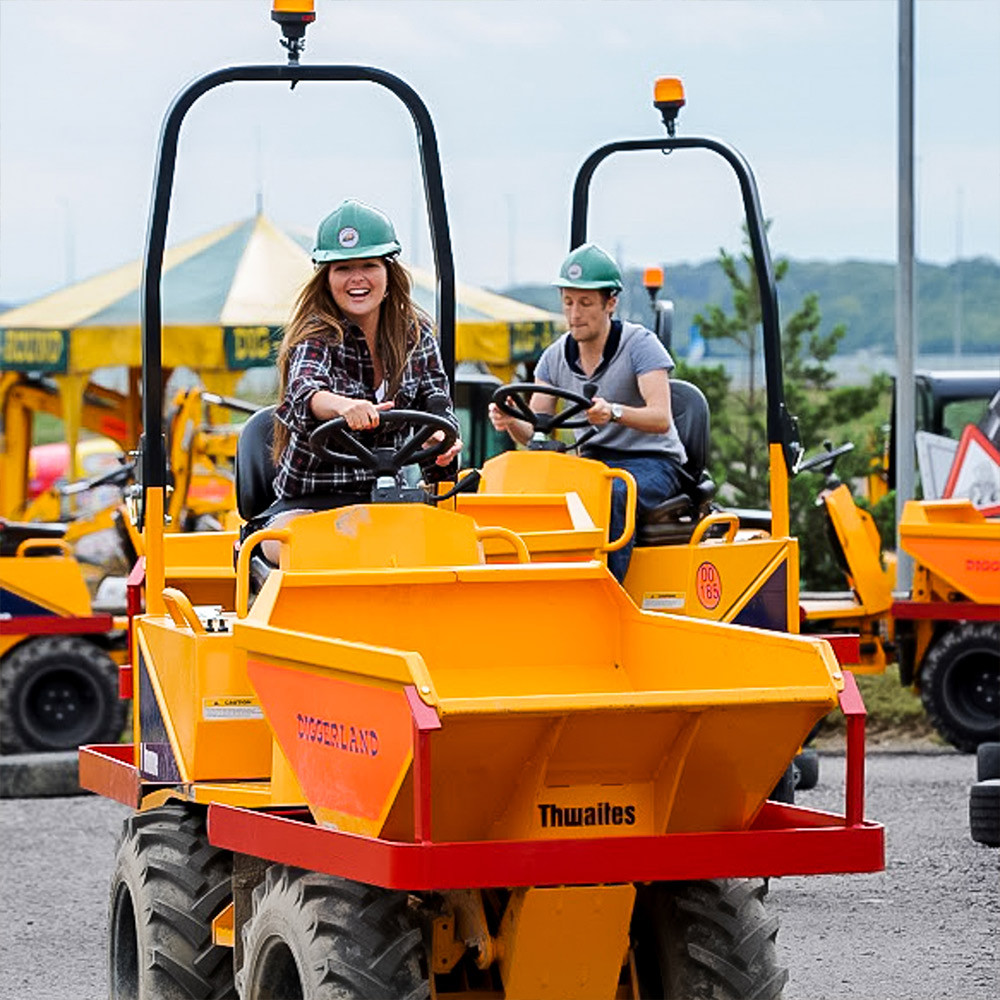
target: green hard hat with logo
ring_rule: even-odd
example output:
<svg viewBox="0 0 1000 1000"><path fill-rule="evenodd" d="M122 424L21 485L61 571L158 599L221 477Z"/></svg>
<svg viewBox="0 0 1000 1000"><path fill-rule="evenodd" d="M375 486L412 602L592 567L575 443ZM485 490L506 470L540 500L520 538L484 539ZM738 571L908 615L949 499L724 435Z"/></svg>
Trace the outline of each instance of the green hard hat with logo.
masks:
<svg viewBox="0 0 1000 1000"><path fill-rule="evenodd" d="M389 256L401 252L401 246L397 239L393 225L387 216L378 210L355 200L346 200L320 223L312 256L313 262L320 263L329 261Z"/></svg>
<svg viewBox="0 0 1000 1000"><path fill-rule="evenodd" d="M559 277L553 284L559 287L585 289L607 289L616 293L622 289L622 278L620 270L614 259L605 251L595 244L586 243L572 251L562 264Z"/></svg>

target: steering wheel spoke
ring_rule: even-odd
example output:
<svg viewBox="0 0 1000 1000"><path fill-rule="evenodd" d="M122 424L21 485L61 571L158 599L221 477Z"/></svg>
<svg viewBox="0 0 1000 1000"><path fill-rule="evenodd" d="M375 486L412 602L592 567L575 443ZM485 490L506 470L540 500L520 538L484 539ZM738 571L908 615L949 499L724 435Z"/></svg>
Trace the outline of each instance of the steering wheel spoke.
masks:
<svg viewBox="0 0 1000 1000"><path fill-rule="evenodd" d="M410 438L399 450L396 456L402 466L418 461L420 457L427 457L431 449L424 447L429 439L437 432L438 428L428 426L416 430ZM438 449L434 454L440 454L444 449Z"/></svg>
<svg viewBox="0 0 1000 1000"><path fill-rule="evenodd" d="M522 394L516 394L506 397L512 402L522 419L532 423L537 415L530 407L527 398Z"/></svg>

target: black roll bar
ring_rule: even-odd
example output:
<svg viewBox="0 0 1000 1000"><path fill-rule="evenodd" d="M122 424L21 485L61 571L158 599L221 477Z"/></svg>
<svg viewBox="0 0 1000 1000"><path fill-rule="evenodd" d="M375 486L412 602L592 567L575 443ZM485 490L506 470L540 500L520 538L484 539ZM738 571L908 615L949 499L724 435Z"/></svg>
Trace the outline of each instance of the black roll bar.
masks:
<svg viewBox="0 0 1000 1000"><path fill-rule="evenodd" d="M750 166L738 151L724 142L712 138L686 136L641 140L625 140L609 143L592 152L578 170L573 192L570 251L586 242L590 182L597 167L608 157L616 152L688 149L703 149L716 153L728 162L737 176L742 196L761 304L767 403L767 438L769 444L781 444L789 474L794 472L802 452L796 419L787 411L784 395L781 343L776 284L757 187Z"/></svg>
<svg viewBox="0 0 1000 1000"><path fill-rule="evenodd" d="M144 502L146 488L166 486L166 453L163 435L161 277L180 126L194 102L214 88L227 83L245 81L271 81L295 84L301 81L366 81L380 85L395 94L409 110L415 127L427 203L436 274L436 305L441 351L449 381L454 392L455 319L455 277L440 158L433 124L426 106L414 90L398 77L376 68L357 66L250 65L224 68L199 77L177 95L167 113L161 129L145 249L141 297L143 424L141 443Z"/></svg>

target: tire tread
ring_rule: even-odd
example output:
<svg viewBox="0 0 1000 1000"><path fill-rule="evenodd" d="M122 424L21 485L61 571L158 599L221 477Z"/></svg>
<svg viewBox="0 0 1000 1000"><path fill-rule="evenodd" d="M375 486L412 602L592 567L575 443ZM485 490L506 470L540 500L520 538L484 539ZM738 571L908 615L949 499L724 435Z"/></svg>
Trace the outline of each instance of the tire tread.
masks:
<svg viewBox="0 0 1000 1000"><path fill-rule="evenodd" d="M236 977L241 996L252 996L256 988L258 951L268 935L280 935L293 952L303 955L299 977L314 975L313 981L303 984L306 995L315 1000L386 1000L400 998L427 1000L430 990L425 971L423 938L410 913L406 894L281 865L272 865L253 893L253 913L242 929L245 962Z"/></svg>
<svg viewBox="0 0 1000 1000"><path fill-rule="evenodd" d="M211 920L231 899L231 855L208 845L203 814L181 803L170 803L130 817L124 823L118 851L118 865L112 885L112 908L120 886L128 888L138 925L140 994L167 1000L195 998L206 1000L235 997L231 949L212 943ZM111 942L113 966L115 945Z"/></svg>
<svg viewBox="0 0 1000 1000"><path fill-rule="evenodd" d="M1000 670L1000 624L988 622L963 622L949 629L933 643L923 659L920 670L921 698L929 720L941 737L961 751L967 753L975 753L980 743L1000 738L1000 714L994 721L984 717L981 725L974 724L975 720L959 718L947 703L942 687L947 683L949 670L954 664L954 658L960 654L964 645L972 643L994 653Z"/></svg>
<svg viewBox="0 0 1000 1000"><path fill-rule="evenodd" d="M653 947L657 957L648 952L642 963L647 979L643 995L677 998L711 997L720 1000L778 1000L788 977L787 970L777 965L776 942L779 921L765 910L766 887L761 880L721 879L708 881L663 883L640 887L632 933L638 947Z"/></svg>

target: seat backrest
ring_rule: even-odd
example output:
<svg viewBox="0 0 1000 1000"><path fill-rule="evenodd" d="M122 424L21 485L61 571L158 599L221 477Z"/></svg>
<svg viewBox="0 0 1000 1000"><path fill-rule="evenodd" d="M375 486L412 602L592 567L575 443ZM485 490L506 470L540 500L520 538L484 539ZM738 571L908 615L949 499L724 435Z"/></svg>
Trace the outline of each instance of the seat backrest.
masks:
<svg viewBox="0 0 1000 1000"><path fill-rule="evenodd" d="M696 482L706 468L708 456L710 428L710 413L708 403L703 393L694 384L678 379L670 379L670 388L672 417L687 454L686 470Z"/></svg>
<svg viewBox="0 0 1000 1000"><path fill-rule="evenodd" d="M249 521L267 509L275 500L274 486L275 468L272 457L273 430L274 414L276 407L272 405L264 408L251 415L241 429L236 451L235 466L235 488L238 512L244 520Z"/></svg>

